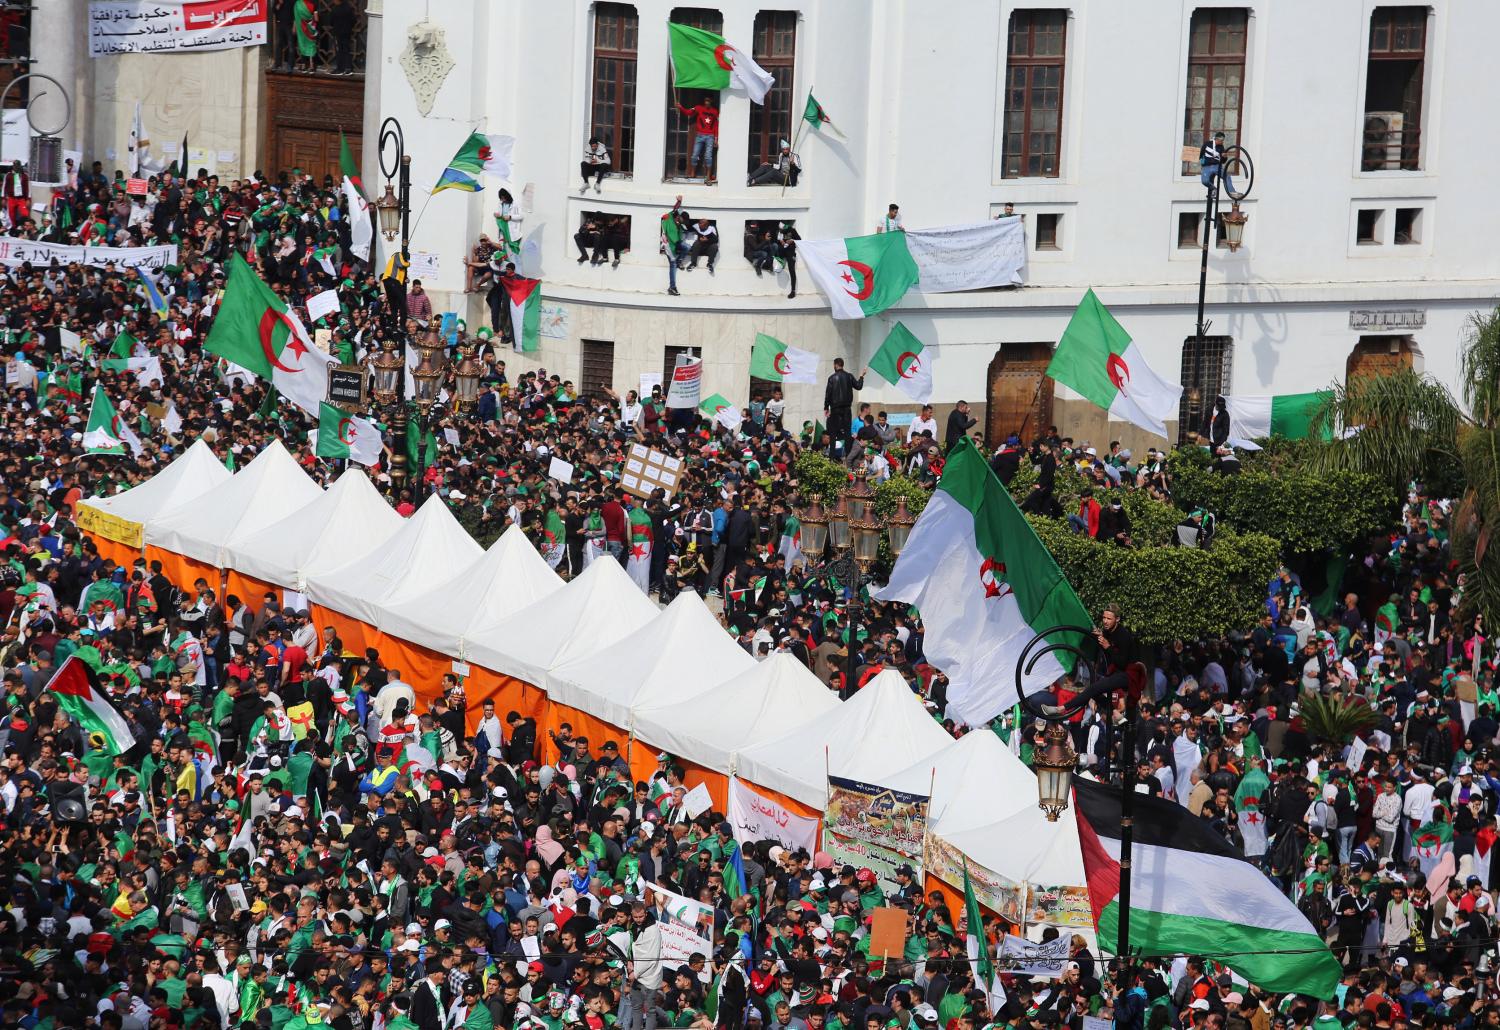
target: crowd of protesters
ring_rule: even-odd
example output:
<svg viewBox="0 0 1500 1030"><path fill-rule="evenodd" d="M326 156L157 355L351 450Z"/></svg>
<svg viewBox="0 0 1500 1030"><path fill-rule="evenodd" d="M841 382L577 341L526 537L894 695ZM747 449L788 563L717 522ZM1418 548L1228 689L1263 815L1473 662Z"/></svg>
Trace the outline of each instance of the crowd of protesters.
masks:
<svg viewBox="0 0 1500 1030"><path fill-rule="evenodd" d="M1388 542L1353 557L1338 604L1319 615L1290 570L1268 584L1263 623L1220 639L1144 647L1112 611L1100 615L1110 662L1139 656L1155 671L1136 734L1141 781L1215 826L1284 886L1348 965L1335 1001L1264 994L1189 956L1143 960L1123 976L1079 935L1060 979L1002 976L1003 995L977 984L965 951L965 914L907 870L883 888L872 871L766 841L736 840L722 813L683 810L683 769L666 754L655 777L633 782L618 740L540 740L534 721L466 698L460 681L409 684L379 651L349 654L333 632L275 598L220 597L217 583L172 583L156 565L105 561L73 522L74 503L149 480L196 438L239 466L280 436L321 482L339 472L304 446L309 419L202 351L232 251L242 254L290 305L333 288L342 310L318 323L345 360L368 361L389 294L371 269L353 260L336 187L298 173L236 180L159 175L142 198L96 163L9 233L59 242L178 246L178 260L157 277L168 310L152 310L135 275L111 266L8 267L0 284L7 358L0 438L0 530L6 563L0 597L5 703L0 771L0 1024L28 1027L546 1028L761 1026L778 1030L981 1030L988 1026L1071 1026L1114 1013L1126 1027L1307 1027L1500 1026L1492 990L1497 706L1491 645L1478 621L1455 622L1463 594L1446 550L1448 506L1415 487ZM930 407L903 429L854 397L860 380L838 369L822 423L788 427L779 392L752 401L735 430L634 392L587 395L546 369L511 371L508 327L459 328L485 364L476 408L442 414L411 481L395 482L385 461L371 479L403 515L434 492L481 541L519 524L563 577L652 541L641 585L664 602L685 589L716 597L726 627L754 657L788 651L846 698L882 669L899 670L936 720L944 720L945 679L925 662L917 614L867 600L851 642L844 584L787 557L781 545L799 498L796 457L811 449L881 480L898 471L929 487L941 477L944 452L974 425L964 405L941 432ZM1105 512L1121 490L1171 491L1165 456L1078 445L1051 432L995 446L991 465L1007 483L1024 464L1038 470L1027 510L1061 516L1051 492L1059 461L1081 469ZM112 756L63 713L45 686L70 656L89 663L130 725L135 745ZM655 882L712 910L711 949L682 961L664 961ZM685 461L678 493L639 500L618 487L627 446L643 440ZM95 382L142 438L139 455L87 456L82 432ZM1318 734L1300 709L1309 694L1352 697L1375 713L1355 743ZM1074 727L1084 769L1108 778L1121 762L1109 749L1121 712L1090 711ZM900 961L869 958L869 910L885 903L908 910L908 944ZM973 729L942 721L950 733L999 732L1026 758L1036 738L1005 719ZM160 381L122 365L121 333L131 355L160 358ZM546 476L552 456L578 469L567 489ZM1099 512L1083 508L1074 527L1099 536ZM418 289L412 285L403 315L425 321ZM413 745L433 761L413 767L400 759ZM990 946L1007 925L987 915ZM1129 523L1104 535L1129 544Z"/></svg>

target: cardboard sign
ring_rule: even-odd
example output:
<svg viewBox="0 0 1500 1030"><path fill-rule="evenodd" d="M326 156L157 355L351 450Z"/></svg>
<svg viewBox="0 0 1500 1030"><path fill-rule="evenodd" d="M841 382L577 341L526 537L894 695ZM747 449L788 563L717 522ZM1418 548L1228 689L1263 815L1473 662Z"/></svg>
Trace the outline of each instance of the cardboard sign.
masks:
<svg viewBox="0 0 1500 1030"><path fill-rule="evenodd" d="M682 467L681 459L669 455L641 444L632 444L620 479L621 487L634 496L644 499L649 498L653 490L661 487L669 498L676 490Z"/></svg>
<svg viewBox="0 0 1500 1030"><path fill-rule="evenodd" d="M886 959L903 957L905 948L907 917L907 910L895 907L882 907L871 910L872 919L869 956L872 960L878 958Z"/></svg>
<svg viewBox="0 0 1500 1030"><path fill-rule="evenodd" d="M310 320L315 322L328 315L337 313L341 307L337 290L326 290L308 299L306 305Z"/></svg>

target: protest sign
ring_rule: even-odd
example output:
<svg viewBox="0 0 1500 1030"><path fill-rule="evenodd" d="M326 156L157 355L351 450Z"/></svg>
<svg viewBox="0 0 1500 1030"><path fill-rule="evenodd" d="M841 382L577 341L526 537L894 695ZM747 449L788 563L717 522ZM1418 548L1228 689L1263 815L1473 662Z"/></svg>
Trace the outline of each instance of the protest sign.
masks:
<svg viewBox="0 0 1500 1030"><path fill-rule="evenodd" d="M675 492L682 469L681 459L641 444L633 444L628 452L620 480L621 487L633 495L643 499L649 498L653 490L660 488L669 496Z"/></svg>
<svg viewBox="0 0 1500 1030"><path fill-rule="evenodd" d="M1002 939L997 965L1002 972L1014 972L1022 975L1054 979L1060 977L1070 957L1071 935L1061 935L1045 943L1034 942L1016 935L1007 935Z"/></svg>
<svg viewBox="0 0 1500 1030"><path fill-rule="evenodd" d="M670 966L684 963L696 954L707 958L713 954L712 938L714 923L713 910L705 905L655 884L646 884L644 890L646 904L658 907L662 961ZM710 980L709 966L705 966L705 971L701 978L706 982Z"/></svg>
<svg viewBox="0 0 1500 1030"><path fill-rule="evenodd" d="M130 248L64 245L0 235L0 264L11 269L28 262L37 267L48 267L54 259L62 265L77 263L90 267L104 267L111 264L122 271L140 267L157 273L168 265L176 265L178 258L178 249L176 245Z"/></svg>
<svg viewBox="0 0 1500 1030"><path fill-rule="evenodd" d="M338 313L340 305L338 295L335 290L326 290L313 296L307 300L307 309L310 320L314 322L328 315Z"/></svg>
<svg viewBox="0 0 1500 1030"><path fill-rule="evenodd" d="M550 458L548 477L562 483L567 484L571 483L575 469L573 464L554 456Z"/></svg>
<svg viewBox="0 0 1500 1030"><path fill-rule="evenodd" d="M694 819L712 807L712 799L705 783L699 783L685 794L682 801L683 807L690 819Z"/></svg>
<svg viewBox="0 0 1500 1030"><path fill-rule="evenodd" d="M926 830L929 796L897 791L874 784L830 776L828 801L825 816L825 829L846 838L856 839L921 860Z"/></svg>
<svg viewBox="0 0 1500 1030"><path fill-rule="evenodd" d="M816 819L796 815L781 804L756 792L739 779L731 777L729 783L727 817L733 828L736 839L748 842L773 839L790 850L804 849L810 854L817 850L818 823Z"/></svg>
<svg viewBox="0 0 1500 1030"><path fill-rule="evenodd" d="M870 942L868 954L871 959L886 959L903 957L905 948L907 919L908 914L906 909L894 907L879 907L870 911L871 925Z"/></svg>
<svg viewBox="0 0 1500 1030"><path fill-rule="evenodd" d="M220 0L93 0L89 5L88 45L91 58L142 53L195 52L231 49L262 45L267 42L267 0L240 0L231 4Z"/></svg>
<svg viewBox="0 0 1500 1030"><path fill-rule="evenodd" d="M697 408L701 398L703 364L701 360L689 357L673 368L666 400L666 408Z"/></svg>

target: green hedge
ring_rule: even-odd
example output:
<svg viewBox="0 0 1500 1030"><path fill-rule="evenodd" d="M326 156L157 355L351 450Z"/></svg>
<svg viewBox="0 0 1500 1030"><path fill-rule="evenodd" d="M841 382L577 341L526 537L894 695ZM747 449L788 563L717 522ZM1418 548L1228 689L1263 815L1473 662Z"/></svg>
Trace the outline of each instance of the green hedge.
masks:
<svg viewBox="0 0 1500 1030"><path fill-rule="evenodd" d="M842 464L815 452L804 450L795 460L794 467L799 485L799 491L806 499L815 496L826 505L831 504L850 483L849 471Z"/></svg>

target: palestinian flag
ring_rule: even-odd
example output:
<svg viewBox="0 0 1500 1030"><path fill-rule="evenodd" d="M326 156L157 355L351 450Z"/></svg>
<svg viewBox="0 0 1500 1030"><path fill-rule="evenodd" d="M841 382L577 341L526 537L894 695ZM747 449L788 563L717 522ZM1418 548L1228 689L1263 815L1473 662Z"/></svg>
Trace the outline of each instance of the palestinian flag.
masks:
<svg viewBox="0 0 1500 1030"><path fill-rule="evenodd" d="M764 333L758 333L753 346L750 365L750 376L776 383L800 383L813 384L817 382L819 359L817 353L790 346Z"/></svg>
<svg viewBox="0 0 1500 1030"><path fill-rule="evenodd" d="M1230 417L1230 443L1236 446L1259 449L1253 441L1275 436L1293 440L1304 439L1311 435L1313 418L1320 407L1331 394L1328 390L1308 393L1284 395L1229 395L1225 397L1226 409Z"/></svg>
<svg viewBox="0 0 1500 1030"><path fill-rule="evenodd" d="M230 258L227 285L204 345L206 350L270 382L280 394L313 417L328 393L328 367L333 360L314 346L304 327L284 302L259 277L238 252Z"/></svg>
<svg viewBox="0 0 1500 1030"><path fill-rule="evenodd" d="M930 662L949 677L948 713L977 728L1016 704L1015 667L1023 647L1039 631L1062 625L1090 626L1091 618L1053 559L972 442L960 441L949 455L938 488L919 517L885 587L874 595L882 600L907 602L920 608L926 630L923 648ZM1073 667L1069 652L1044 653L1025 681L1028 693L1050 685ZM1070 639L1058 634L1052 642Z"/></svg>
<svg viewBox="0 0 1500 1030"><path fill-rule="evenodd" d="M57 699L59 707L70 715L81 727L86 737L92 738L97 733L102 740L103 748L112 754L123 754L134 746L134 736L127 722L104 693L94 670L74 654L68 658L49 681L46 689Z"/></svg>
<svg viewBox="0 0 1500 1030"><path fill-rule="evenodd" d="M1134 800L1134 839L1130 943L1133 953L1145 955L1197 954L1219 962L1264 991L1301 993L1324 999L1332 998L1343 969L1311 924L1257 867L1183 807L1155 796L1139 795ZM1091 903L1101 946L1116 951L1119 919L1121 792L1093 782L1074 779L1074 806Z"/></svg>
<svg viewBox="0 0 1500 1030"><path fill-rule="evenodd" d="M442 172L432 194L451 188L469 192L479 192L482 188L479 177L485 171L508 178L510 173L510 156L514 141L513 137L487 135L475 132L468 137Z"/></svg>
<svg viewBox="0 0 1500 1030"><path fill-rule="evenodd" d="M743 416L739 408L733 405L720 394L716 393L703 400L698 408L713 421L717 422L732 431L737 430L743 421Z"/></svg>
<svg viewBox="0 0 1500 1030"><path fill-rule="evenodd" d="M143 449L139 438L119 416L104 391L95 385L88 420L83 438L84 449L90 454L124 455L127 445L134 455L139 455Z"/></svg>
<svg viewBox="0 0 1500 1030"><path fill-rule="evenodd" d="M925 345L899 321L893 327L882 345L870 361L869 368L898 389L914 402L925 404L931 401L933 390L930 356L924 356Z"/></svg>
<svg viewBox="0 0 1500 1030"><path fill-rule="evenodd" d="M1107 411L1112 419L1126 421L1156 435L1166 437L1165 420L1177 417L1182 387L1157 375L1126 331L1089 289L1072 317L1056 349L1045 374Z"/></svg>
<svg viewBox="0 0 1500 1030"><path fill-rule="evenodd" d="M319 425L314 437L314 453L320 457L348 459L366 466L378 465L383 451L383 443L380 432L367 420L346 413L333 405L324 402L319 405Z"/></svg>
<svg viewBox="0 0 1500 1030"><path fill-rule="evenodd" d="M1267 848L1267 835L1266 818L1262 808L1262 803L1270 787L1269 778L1260 766L1251 766L1242 778L1234 796L1234 803L1245 854L1253 859L1265 855Z"/></svg>
<svg viewBox="0 0 1500 1030"><path fill-rule="evenodd" d="M908 250L904 232L896 231L830 241L802 241L797 248L810 276L828 299L833 317L842 319L859 318L877 314L896 304L919 279L918 267Z"/></svg>
<svg viewBox="0 0 1500 1030"><path fill-rule="evenodd" d="M966 931L966 950L975 984L988 993L991 1011L998 1010L997 998L1004 998L1003 988L999 984L994 959L984 929L982 910L972 887L966 860L963 865L963 877Z"/></svg>
<svg viewBox="0 0 1500 1030"><path fill-rule="evenodd" d="M789 571L800 559L802 555L800 547L800 521L796 516L789 514L783 527L777 551L784 557L784 571Z"/></svg>
<svg viewBox="0 0 1500 1030"><path fill-rule="evenodd" d="M513 336L513 349L522 352L536 352L539 348L540 307L541 303L540 280L514 276L500 279L509 296Z"/></svg>
<svg viewBox="0 0 1500 1030"><path fill-rule="evenodd" d="M774 82L773 76L755 63L749 55L728 44L722 36L699 28L669 22L670 56L674 86L679 89L697 88L718 91L730 88L742 88L754 103L761 105Z"/></svg>
<svg viewBox="0 0 1500 1030"><path fill-rule="evenodd" d="M1433 820L1417 829L1412 835L1412 853L1417 857L1422 876L1428 876L1445 855L1452 850L1453 828L1451 822L1442 817L1441 809L1437 811Z"/></svg>
<svg viewBox="0 0 1500 1030"><path fill-rule="evenodd" d="M844 135L831 120L823 107L810 92L804 109L803 118L815 131L820 131L825 127L836 136L842 139Z"/></svg>

